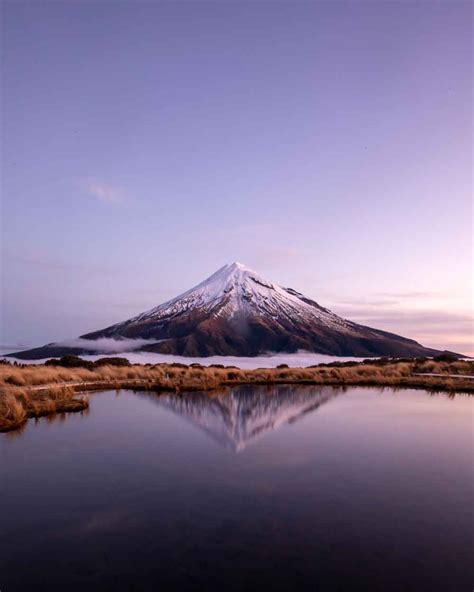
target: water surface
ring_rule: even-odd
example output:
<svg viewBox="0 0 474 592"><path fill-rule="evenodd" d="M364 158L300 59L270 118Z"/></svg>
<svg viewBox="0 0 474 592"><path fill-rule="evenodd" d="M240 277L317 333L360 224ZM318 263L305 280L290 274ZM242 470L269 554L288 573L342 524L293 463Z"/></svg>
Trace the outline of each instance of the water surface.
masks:
<svg viewBox="0 0 474 592"><path fill-rule="evenodd" d="M431 395L423 391L274 386L270 387L239 387L213 394L163 395L122 391L92 395L90 412L30 422L22 432L0 436L0 588L1 592L73 590L292 590L469 591L473 588L472 557L473 550L472 512L473 480L472 399L466 396Z"/></svg>

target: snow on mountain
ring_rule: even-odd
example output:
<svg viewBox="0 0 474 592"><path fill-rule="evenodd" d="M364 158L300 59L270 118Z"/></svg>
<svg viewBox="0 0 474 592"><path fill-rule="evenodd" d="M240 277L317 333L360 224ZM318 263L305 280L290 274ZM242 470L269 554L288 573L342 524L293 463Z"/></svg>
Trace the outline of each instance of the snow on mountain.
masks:
<svg viewBox="0 0 474 592"><path fill-rule="evenodd" d="M312 412L338 395L337 390L330 388L277 385L271 388L238 386L217 394L193 393L186 397L173 394L160 394L153 399L158 405L187 419L225 447L235 452L241 451L259 437L284 425L292 423Z"/></svg>
<svg viewBox="0 0 474 592"><path fill-rule="evenodd" d="M440 352L425 347L414 341L383 331L363 326L340 317L294 289L277 285L240 263L235 262L221 268L202 282L179 296L134 317L101 330L81 336L76 346L58 343L14 354L18 358L40 358L64 355L65 353L88 354L98 352L97 344L112 340L135 340L136 350L189 357L226 356L255 356L269 352L290 352L305 351L328 355L365 357L376 356L430 356Z"/></svg>
<svg viewBox="0 0 474 592"><path fill-rule="evenodd" d="M173 315L178 315L194 309L214 313L216 317L223 317L236 318L250 313L277 318L283 314L291 318L302 318L312 316L316 316L320 321L328 326L335 325L349 330L349 326L344 320L313 302L304 299L303 295L291 289L284 288L265 279L256 272L238 262L234 262L221 268L208 278L193 288L178 296L154 308L131 319L127 323L161 319Z"/></svg>

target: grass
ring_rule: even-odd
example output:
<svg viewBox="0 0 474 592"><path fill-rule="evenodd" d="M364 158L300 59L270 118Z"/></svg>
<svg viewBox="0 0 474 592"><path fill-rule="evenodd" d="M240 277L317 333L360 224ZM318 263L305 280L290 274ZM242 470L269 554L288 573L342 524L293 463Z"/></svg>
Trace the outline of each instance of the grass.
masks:
<svg viewBox="0 0 474 592"><path fill-rule="evenodd" d="M36 392L28 388L0 386L0 431L8 431L20 428L25 424L28 418L36 418L58 413L82 411L88 407L88 400L84 397L76 397L73 389L63 386L49 387Z"/></svg>
<svg viewBox="0 0 474 592"><path fill-rule="evenodd" d="M406 387L449 392L474 392L474 380L454 378L447 375L474 375L474 361L438 361L424 360L370 360L360 363L353 362L324 364L306 368L293 368L283 367L272 369L262 368L250 370L215 365L207 367L196 365L172 364L113 366L102 363L91 368L74 367L70 368L52 365L16 365L8 363L0 363L0 432L21 428L29 418L64 412L84 411L88 406L87 398L76 396L78 391L104 390L111 388L132 388L136 390L172 391L179 392L202 390L211 390L235 384L310 384L342 386L346 385ZM427 373L441 374L441 377L427 376Z"/></svg>

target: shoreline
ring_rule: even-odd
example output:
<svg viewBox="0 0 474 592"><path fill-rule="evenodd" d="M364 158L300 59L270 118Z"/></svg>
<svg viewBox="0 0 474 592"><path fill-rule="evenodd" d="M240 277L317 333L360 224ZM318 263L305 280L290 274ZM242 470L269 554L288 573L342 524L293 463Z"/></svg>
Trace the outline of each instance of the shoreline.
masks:
<svg viewBox="0 0 474 592"><path fill-rule="evenodd" d="M17 365L6 363L0 364L0 433L20 429L31 419L59 413L80 412L89 408L88 398L79 394L116 389L143 391L186 393L200 391L211 391L221 388L255 385L262 386L284 385L348 387L352 386L369 387L413 388L436 392L474 394L474 361L440 361L416 360L392 360L323 364L305 368L292 368L286 367L245 370L236 367L215 365L209 367L182 364L132 365L127 362L120 365L110 365L106 360L98 366L74 367L65 367L53 362L47 365ZM77 359L87 365L92 363Z"/></svg>

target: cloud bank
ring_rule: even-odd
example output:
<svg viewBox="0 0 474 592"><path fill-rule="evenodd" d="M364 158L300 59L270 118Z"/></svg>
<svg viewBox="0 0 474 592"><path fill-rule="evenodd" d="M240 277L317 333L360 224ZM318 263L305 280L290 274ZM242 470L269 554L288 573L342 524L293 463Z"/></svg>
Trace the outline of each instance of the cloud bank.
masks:
<svg viewBox="0 0 474 592"><path fill-rule="evenodd" d="M328 363L334 361L359 361L365 358L329 356L310 352L302 351L295 353L271 353L254 357L218 356L204 357L187 357L147 352L120 351L121 355L126 358L132 363L147 364L169 363L177 362L189 365L193 363L198 363L204 366L208 366L212 364L220 364L228 366L236 366L242 369L273 368L281 364L287 364L291 367L305 367L316 364L323 363ZM101 355L94 355L81 355L80 357L84 359L93 361L107 356ZM33 364L41 364L46 360L33 360L27 362ZM147 340L123 340L127 342L145 341ZM75 342L80 341L84 341L88 342L88 340L74 340Z"/></svg>
<svg viewBox="0 0 474 592"><path fill-rule="evenodd" d="M160 340L134 339L129 339L123 338L119 339L107 338L100 338L96 340L92 340L79 338L54 343L54 345L75 348L80 348L110 354L115 353L132 352L137 350L146 345L152 345L160 342Z"/></svg>

